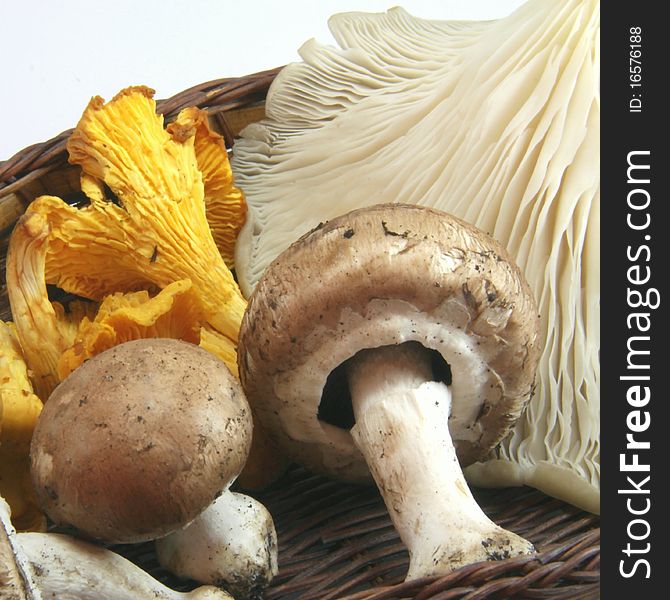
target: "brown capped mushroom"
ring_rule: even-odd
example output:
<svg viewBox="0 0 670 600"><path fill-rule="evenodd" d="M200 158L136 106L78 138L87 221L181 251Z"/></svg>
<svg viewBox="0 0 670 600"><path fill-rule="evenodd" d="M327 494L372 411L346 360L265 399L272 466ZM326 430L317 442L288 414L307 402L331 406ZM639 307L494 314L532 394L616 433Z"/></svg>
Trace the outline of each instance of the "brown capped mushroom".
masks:
<svg viewBox="0 0 670 600"><path fill-rule="evenodd" d="M530 289L504 249L480 230L442 212L422 207L396 204L375 206L352 212L321 225L290 246L267 269L254 290L241 328L238 355L241 380L248 399L258 407L259 415L288 454L310 468L348 480L375 479L395 525L410 553L408 579L443 574L467 563L533 552L531 543L493 524L474 501L459 467L480 459L503 438L520 414L531 395L538 356L538 314Z"/></svg>
<svg viewBox="0 0 670 600"><path fill-rule="evenodd" d="M210 505L239 473L248 454L251 438L252 422L248 404L237 380L220 360L202 348L180 340L155 338L127 342L107 350L83 363L54 390L38 420L31 445L31 470L40 505L54 521L73 525L90 536L110 542L134 542L158 538L186 525Z"/></svg>

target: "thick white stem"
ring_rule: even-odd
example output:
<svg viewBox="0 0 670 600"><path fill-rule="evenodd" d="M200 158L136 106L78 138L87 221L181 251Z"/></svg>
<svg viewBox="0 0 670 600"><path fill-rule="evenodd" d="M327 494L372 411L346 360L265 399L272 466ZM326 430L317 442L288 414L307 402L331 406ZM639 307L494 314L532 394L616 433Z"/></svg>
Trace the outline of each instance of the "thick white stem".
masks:
<svg viewBox="0 0 670 600"><path fill-rule="evenodd" d="M0 569L0 598L35 600L57 599L62 600L135 600L150 598L158 600L234 600L228 593L213 586L202 586L190 592L183 593L170 589L142 569L120 555L106 548L62 534L52 533L17 533L11 523L9 507L4 499L0 496L0 556L7 565ZM4 575L8 576L8 586L4 587Z"/></svg>
<svg viewBox="0 0 670 600"><path fill-rule="evenodd" d="M356 423L351 431L354 441L364 456L386 504L394 524L410 553L410 564L407 579L443 575L461 566L479 561L500 559L533 552L530 542L496 525L487 517L473 498L462 473L448 427L451 399L449 388L443 383L433 381L429 356L420 345L413 343L362 351L348 366L348 375Z"/></svg>
<svg viewBox="0 0 670 600"><path fill-rule="evenodd" d="M154 542L160 564L177 576L224 587L239 600L262 597L262 592L278 572L277 537L272 516L261 503L246 495L227 490L186 527Z"/></svg>
<svg viewBox="0 0 670 600"><path fill-rule="evenodd" d="M32 578L44 599L51 598L85 600L136 600L140 597L165 600L233 600L228 593L213 586L201 586L190 592L178 592L164 585L145 571L113 551L60 534L50 533L17 533L16 539L30 566Z"/></svg>

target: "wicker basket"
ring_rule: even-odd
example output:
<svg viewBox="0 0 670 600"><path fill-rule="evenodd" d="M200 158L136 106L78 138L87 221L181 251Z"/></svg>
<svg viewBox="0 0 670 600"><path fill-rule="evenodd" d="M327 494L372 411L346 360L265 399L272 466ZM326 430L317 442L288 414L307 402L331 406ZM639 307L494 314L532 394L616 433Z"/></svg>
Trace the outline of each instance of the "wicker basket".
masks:
<svg viewBox="0 0 670 600"><path fill-rule="evenodd" d="M473 491L481 506L494 521L534 542L538 554L467 566L443 578L402 582L408 565L408 555L394 529L376 489L339 483L294 467L271 488L257 495L273 514L278 532L280 572L264 595L267 600L393 600L412 598L417 600L572 599L599 598L599 518L529 488ZM46 142L30 146L0 165L0 227L2 231L3 269L8 237L16 220L33 198L45 192L67 198L78 192L78 170L68 165L65 145L69 130ZM213 125L223 136L230 147L241 127L262 117L264 97L278 69L238 78L217 80L196 86L157 104L168 121L187 105L207 108ZM114 548L172 587L183 590L192 589L196 584L178 581L159 567L150 543ZM11 319L3 275L0 296L1 319Z"/></svg>

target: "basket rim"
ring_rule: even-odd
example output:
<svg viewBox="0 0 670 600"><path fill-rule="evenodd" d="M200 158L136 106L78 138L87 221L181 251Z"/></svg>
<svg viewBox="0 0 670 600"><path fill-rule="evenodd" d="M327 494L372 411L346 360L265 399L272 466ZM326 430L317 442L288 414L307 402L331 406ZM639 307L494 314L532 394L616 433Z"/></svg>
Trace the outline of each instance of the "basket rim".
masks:
<svg viewBox="0 0 670 600"><path fill-rule="evenodd" d="M172 120L183 107L192 106L207 110L210 117L223 114L227 111L251 105L263 101L272 82L284 66L280 66L275 68L237 77L220 78L194 85L167 98L156 100L157 112L165 117L166 121ZM0 162L0 201L8 195L19 190L30 182L64 165L67 161L66 143L74 128L70 128L44 141L32 144L18 151L9 158ZM222 132L227 146L232 147L233 140L224 125Z"/></svg>

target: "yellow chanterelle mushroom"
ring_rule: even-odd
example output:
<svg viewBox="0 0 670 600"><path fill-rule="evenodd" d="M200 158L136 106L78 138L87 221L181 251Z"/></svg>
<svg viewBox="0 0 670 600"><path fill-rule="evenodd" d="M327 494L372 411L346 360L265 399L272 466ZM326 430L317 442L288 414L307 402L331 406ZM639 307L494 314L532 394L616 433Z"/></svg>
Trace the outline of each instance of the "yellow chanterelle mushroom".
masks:
<svg viewBox="0 0 670 600"><path fill-rule="evenodd" d="M6 264L7 289L13 317L13 322L24 358L30 370L32 385L37 396L44 402L58 382L57 367L61 355L73 342L79 323L84 316L95 314L96 304L77 301L70 302L67 312L61 304L50 300L46 283L45 264L49 239L50 227L46 217L30 207L20 219L11 235ZM53 198L57 203L62 201Z"/></svg>
<svg viewBox="0 0 670 600"><path fill-rule="evenodd" d="M4 497L11 507L12 519L15 527L20 530L41 530L45 528L45 519L37 504L30 480L29 448L34 427L42 408L42 403L34 393L12 323L0 322L0 496Z"/></svg>
<svg viewBox="0 0 670 600"><path fill-rule="evenodd" d="M168 125L167 130L177 139L193 135L197 163L203 179L205 204L207 220L215 242L226 264L232 269L234 262L235 244L239 233L246 220L247 210L246 200L242 191L233 185L233 176L224 139L209 127L205 112L194 107L190 107L181 111L176 120Z"/></svg>
<svg viewBox="0 0 670 600"><path fill-rule="evenodd" d="M204 316L203 322L221 335L228 347L229 365L233 370L237 334L246 303L218 249L207 222L204 178L199 168L195 147L196 129L204 127L201 113L191 111L181 114L174 128L164 129L162 116L157 115L152 89L144 87L133 87L122 91L106 104L98 97L92 99L68 142L70 162L82 167L82 188L91 202L82 208L76 208L53 196L43 196L31 203L27 213L43 216L49 228L44 268L45 281L73 294L97 301L112 293L164 288L176 280L191 280L197 305ZM13 311L17 294L9 293ZM212 192L215 204L221 200L221 194ZM239 192L231 188L232 195L239 199ZM20 340L24 343L23 331L20 327Z"/></svg>
<svg viewBox="0 0 670 600"><path fill-rule="evenodd" d="M73 343L60 357L58 365L58 375L60 380L64 379L86 360L112 347L124 342L145 338L174 338L198 344L200 324L203 317L189 280L181 280L170 284L153 297L146 291L111 294L103 300L94 319L85 318L81 321Z"/></svg>
<svg viewBox="0 0 670 600"><path fill-rule="evenodd" d="M81 166L81 189L90 202L80 207L72 206L55 196L42 196L32 202L12 233L7 263L8 292L18 337L39 398L46 401L56 384L85 360L122 341L150 337L169 337L192 341L221 358L237 376L236 352L237 334L246 303L230 271L236 236L247 215L244 194L234 186L224 140L209 128L205 111L187 107L165 129L149 88L140 86L125 89L108 102L93 97L67 144L71 163ZM278 455L257 427L249 464L254 474L247 483L256 486L275 471ZM48 283L86 300L71 302L67 310L49 298Z"/></svg>

